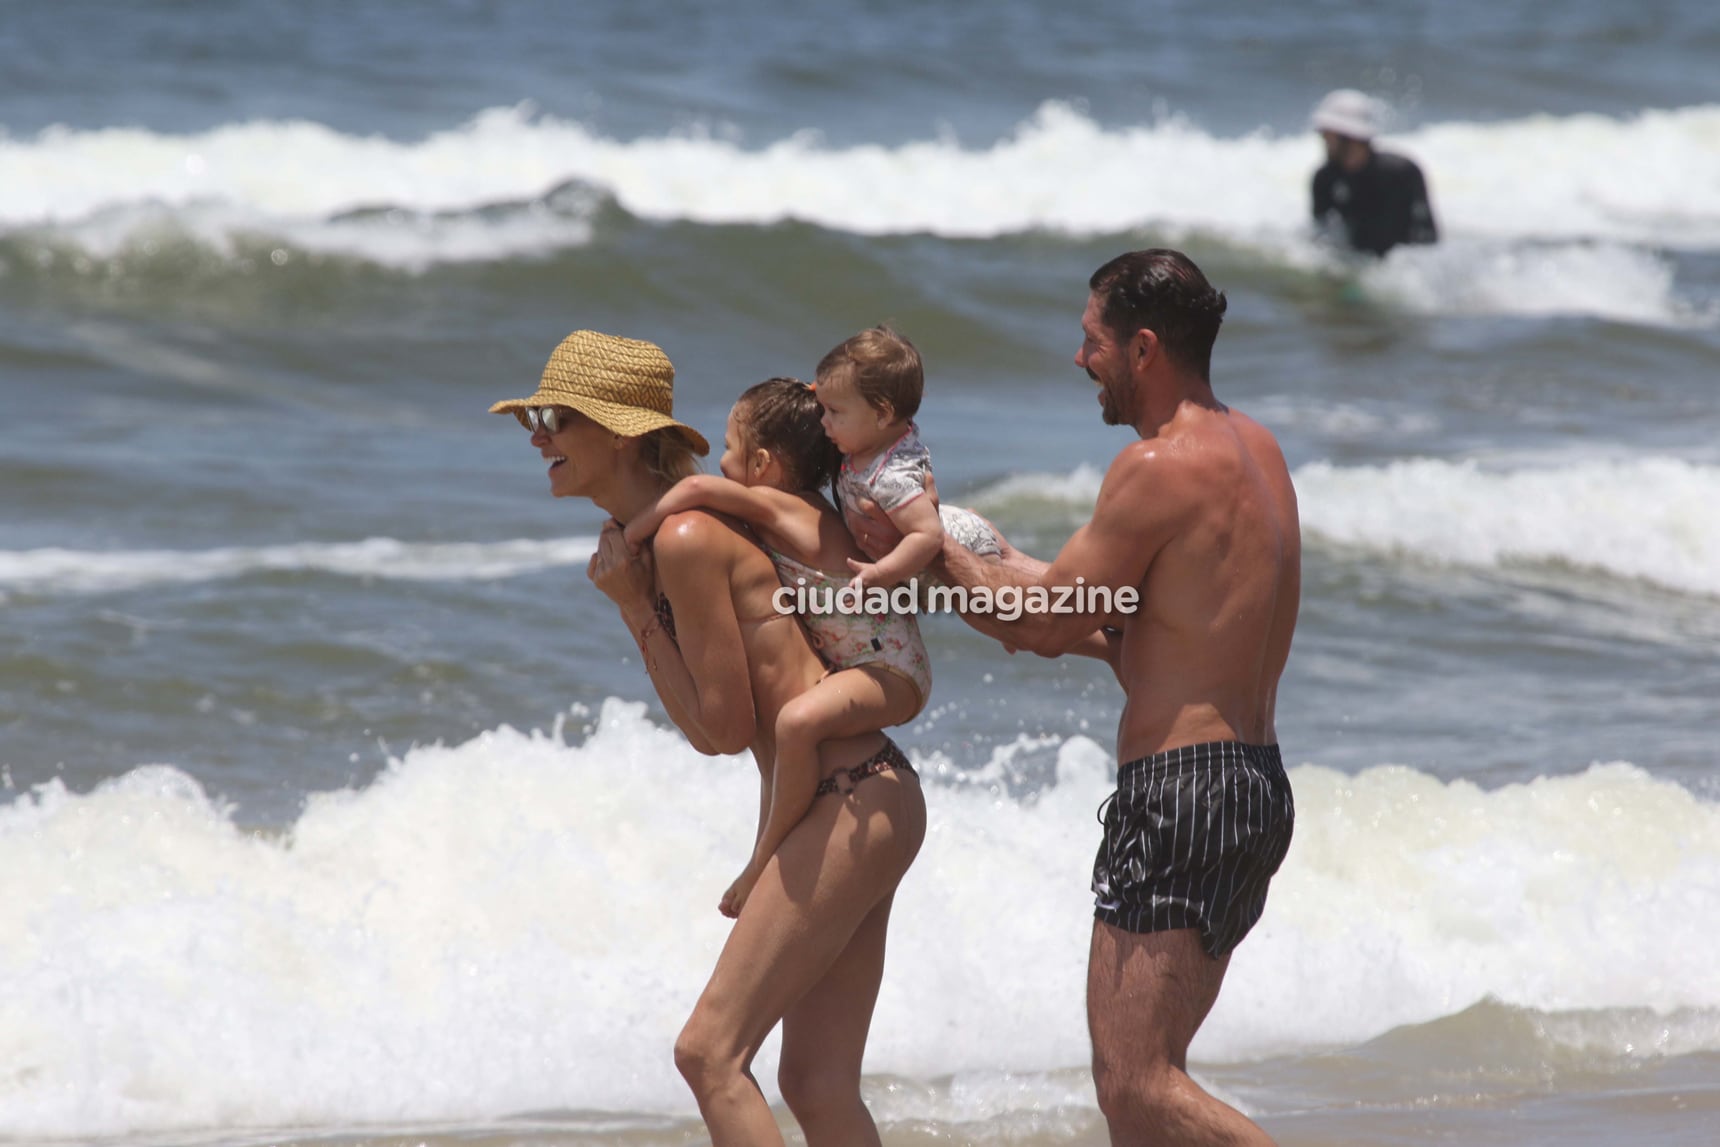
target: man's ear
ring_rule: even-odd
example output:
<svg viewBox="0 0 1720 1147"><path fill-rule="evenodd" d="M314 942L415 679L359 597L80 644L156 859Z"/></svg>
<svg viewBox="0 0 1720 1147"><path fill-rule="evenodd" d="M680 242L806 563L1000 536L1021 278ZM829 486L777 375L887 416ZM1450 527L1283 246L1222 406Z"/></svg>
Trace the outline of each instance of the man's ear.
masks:
<svg viewBox="0 0 1720 1147"><path fill-rule="evenodd" d="M1130 351L1131 365L1137 365L1144 368L1151 363L1159 351L1161 342L1155 332L1147 328L1139 328L1130 342Z"/></svg>

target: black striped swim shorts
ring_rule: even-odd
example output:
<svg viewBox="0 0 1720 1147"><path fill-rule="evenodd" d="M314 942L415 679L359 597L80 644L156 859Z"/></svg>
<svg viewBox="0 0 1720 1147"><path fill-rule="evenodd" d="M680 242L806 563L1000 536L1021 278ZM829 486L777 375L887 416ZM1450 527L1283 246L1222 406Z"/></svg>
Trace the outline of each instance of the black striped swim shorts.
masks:
<svg viewBox="0 0 1720 1147"><path fill-rule="evenodd" d="M1278 746L1214 742L1177 748L1119 766L1117 791L1100 809L1105 836L1094 865L1095 918L1135 934L1197 927L1204 950L1215 959L1227 955L1257 922L1264 908L1268 884L1287 852L1293 831L1294 803Z"/></svg>

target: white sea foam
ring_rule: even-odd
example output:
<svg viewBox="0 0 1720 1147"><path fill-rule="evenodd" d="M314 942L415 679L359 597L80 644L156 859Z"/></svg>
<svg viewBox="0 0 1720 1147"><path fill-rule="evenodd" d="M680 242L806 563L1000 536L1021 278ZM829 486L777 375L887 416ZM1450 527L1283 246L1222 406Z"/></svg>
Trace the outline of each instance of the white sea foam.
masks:
<svg viewBox="0 0 1720 1147"><path fill-rule="evenodd" d="M1637 247L1622 239L1548 238L1447 233L1440 243L1430 246L1399 246L1382 259L1342 257L1308 235L1291 230L1262 231L1229 237L1234 244L1256 252L1262 260L1286 265L1329 279L1353 299L1427 315L1589 316L1645 325L1708 327L1720 320L1720 301L1679 293L1673 260L1655 245Z"/></svg>
<svg viewBox="0 0 1720 1147"><path fill-rule="evenodd" d="M1294 474L1306 530L1328 541L1438 562L1483 567L1525 562L1554 563L1647 581L1682 591L1720 596L1720 468L1662 456L1626 460L1605 459L1546 468L1495 471L1471 462L1413 459L1376 467L1337 467L1325 462L1303 466Z"/></svg>
<svg viewBox="0 0 1720 1147"><path fill-rule="evenodd" d="M52 223L35 230L53 246L71 247L86 261L140 254L146 258L177 243L192 242L233 260L246 259L242 245L268 246L267 257L280 265L304 253L353 257L395 268L418 271L440 263L482 262L535 256L586 243L590 237L591 197L568 194L556 197L555 206L540 201L474 211L435 212L397 208L348 216L299 218L272 215L254 205L239 205L217 200L199 200L170 209L158 202L107 207L87 218L68 223ZM45 248L37 257L45 265L57 256Z"/></svg>
<svg viewBox="0 0 1720 1147"><path fill-rule="evenodd" d="M1673 263L1662 254L1613 242L1512 245L1461 239L1432 247L1396 249L1384 260L1359 272L1358 284L1366 295L1421 313L1464 315L1588 315L1627 323L1692 326L1711 325L1716 315L1714 304L1689 301L1676 294Z"/></svg>
<svg viewBox="0 0 1720 1147"><path fill-rule="evenodd" d="M1487 569L1526 563L1555 564L1646 581L1685 592L1720 596L1720 466L1667 457L1597 457L1593 460L1498 469L1472 461L1410 459L1379 466L1340 467L1327 462L1307 463L1294 473L1304 530L1314 540L1433 562ZM382 537L351 543L302 543L187 551L82 551L51 549L0 552L0 593L89 594L275 572L308 571L382 580L489 580L588 561L595 539L580 537L555 540L520 539L469 543L410 543ZM983 512L1004 518L1046 507L1077 518L1090 511L1104 475L1084 464L1065 474L1018 474L983 488L966 500ZM1366 424L1366 413L1344 410L1329 417Z"/></svg>
<svg viewBox="0 0 1720 1147"><path fill-rule="evenodd" d="M1495 568L1516 563L1548 563L1643 580L1684 592L1720 596L1720 466L1660 456L1605 457L1598 452L1592 460L1492 469L1473 461L1410 459L1379 466L1338 466L1328 462L1307 463L1293 473L1305 535L1325 542L1452 565ZM979 491L969 500L982 511L1005 516L1036 501L1066 506L1073 515L1085 515L1096 499L1103 473L1085 464L1066 475L1015 475Z"/></svg>
<svg viewBox="0 0 1720 1147"><path fill-rule="evenodd" d="M1393 409L1390 404L1377 402L1365 405L1353 402L1317 403L1298 396L1279 394L1250 399L1247 412L1275 429L1292 428L1309 431L1330 439L1364 440L1382 435L1403 436L1432 434L1440 429L1440 420L1428 412Z"/></svg>
<svg viewBox="0 0 1720 1147"><path fill-rule="evenodd" d="M381 580L436 581L492 580L587 561L596 548L593 537L546 540L521 539L487 543L408 543L385 537L349 543L302 543L204 550L82 551L54 548L0 552L0 593L8 591L38 594L81 594L111 592L154 585L208 581L271 572L316 572Z"/></svg>
<svg viewBox="0 0 1720 1147"><path fill-rule="evenodd" d="M464 1121L544 1109L691 1113L668 1051L728 932L714 905L750 844L757 777L748 760L700 757L632 705L608 702L590 730L570 738L498 729L461 746L416 748L363 790L318 794L281 838L246 834L181 771L145 766L81 795L50 783L1 807L0 981L9 986L0 1016L0 1136L77 1138L143 1128ZM1393 766L1351 777L1299 762L1291 770L1301 821L1260 926L1239 951L1194 1056L1209 1063L1350 1042L1459 1011L1486 997L1533 1009L1634 1009L1621 1026L1600 1018L1548 1036L1583 1047L1612 1040L1626 1058L1720 1049L1720 971L1709 951L1720 922L1720 807L1629 765L1613 763L1489 792ZM1083 1104L1084 985L1094 809L1110 785L1107 754L1078 737L1059 746L1056 785L1025 801L949 776L949 762L925 759L931 820L926 846L896 901L889 966L868 1055L868 1071L927 1085L883 1098L880 1115L953 1121ZM1657 1032L1640 1011L1682 1009ZM759 1064L768 1088L774 1069L774 1040Z"/></svg>
<svg viewBox="0 0 1720 1147"><path fill-rule="evenodd" d="M1028 473L1010 475L977 491L968 498L976 507L991 510L1033 502L1090 508L1096 500L1104 475L1102 469L1083 463L1067 474Z"/></svg>
<svg viewBox="0 0 1720 1147"><path fill-rule="evenodd" d="M448 259L505 258L587 241L589 200L533 211L554 189L574 182L601 190L642 218L762 224L794 218L861 234L927 232L954 237L987 237L1035 229L1104 235L1148 226L1175 232L1197 229L1262 246L1291 261L1326 264L1304 234L1309 173L1321 158L1313 134L1218 137L1177 116L1138 126L1106 128L1066 104L1051 102L1004 139L971 145L946 136L891 146L829 147L812 131L755 147L707 132L619 141L526 108L490 109L469 122L413 141L346 135L309 122L247 122L188 136L132 129L48 130L32 139L0 140L0 229L44 228L100 250L147 227L154 211L166 210L202 236L263 232L297 245L409 266ZM1521 285L1552 294L1532 306L1582 309L1582 291L1604 290L1604 283L1566 291L1562 271L1632 263L1618 254L1593 255L1592 244L1711 248L1720 244L1720 106L1701 106L1615 118L1587 115L1431 125L1389 141L1425 162L1447 235L1491 242L1455 267L1385 273L1385 288L1425 300L1433 280L1457 278L1455 298L1436 307L1488 305L1492 291L1516 307ZM1525 239L1579 245L1547 256L1515 249ZM1635 278L1657 278L1659 262L1635 251ZM1619 308L1624 288L1603 298L1599 314Z"/></svg>
<svg viewBox="0 0 1720 1147"><path fill-rule="evenodd" d="M1720 596L1720 467L1669 457L1597 456L1591 460L1500 469L1465 460L1409 459L1384 465L1344 467L1318 461L1294 472L1304 532L1314 540L1432 562L1486 569L1528 563L1555 564L1653 583L1684 592ZM498 579L588 561L596 540L582 537L556 540L521 539L467 543L410 543L382 537L351 543L303 543L188 551L78 551L62 549L0 551L0 593L89 594L275 572L309 571L380 580L451 581ZM1020 473L991 484L966 499L977 508L1002 519L1048 507L1076 519L1090 512L1104 474L1084 464L1065 474ZM1367 415L1345 409L1329 416L1366 425Z"/></svg>

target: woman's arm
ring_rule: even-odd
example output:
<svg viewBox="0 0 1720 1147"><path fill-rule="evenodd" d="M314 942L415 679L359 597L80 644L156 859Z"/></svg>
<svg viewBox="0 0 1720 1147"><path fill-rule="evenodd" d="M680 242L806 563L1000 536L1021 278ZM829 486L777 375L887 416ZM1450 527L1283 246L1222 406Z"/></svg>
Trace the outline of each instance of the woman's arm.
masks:
<svg viewBox="0 0 1720 1147"><path fill-rule="evenodd" d="M616 540L620 537L614 522L605 525L588 568L588 577L618 605L623 621L638 646L649 678L671 720L684 733L695 750L711 756L719 751L708 740L678 699L687 690L672 681L680 652L657 616L654 602L655 577L653 556L649 551L628 557L623 543L618 554ZM669 659L669 669L664 669L665 657Z"/></svg>
<svg viewBox="0 0 1720 1147"><path fill-rule="evenodd" d="M606 524L588 571L595 584L616 603L640 647L649 677L670 717L698 751L708 754L737 753L751 745L757 727L745 649L730 593L712 591L729 584L735 535L717 520L696 512L670 520L655 544L655 579L674 611L677 633L671 638L656 616L651 565L644 556L630 556L618 525Z"/></svg>

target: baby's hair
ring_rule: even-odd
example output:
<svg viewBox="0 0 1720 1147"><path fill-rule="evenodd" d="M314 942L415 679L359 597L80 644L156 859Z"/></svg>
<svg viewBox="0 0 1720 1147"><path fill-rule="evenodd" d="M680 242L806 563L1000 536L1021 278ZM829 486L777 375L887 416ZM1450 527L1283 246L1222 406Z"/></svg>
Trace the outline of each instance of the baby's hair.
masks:
<svg viewBox="0 0 1720 1147"><path fill-rule="evenodd" d="M855 334L829 352L818 364L816 377L821 385L854 385L863 400L877 410L887 401L897 419L911 419L919 409L924 387L923 367L919 353L910 341L885 324Z"/></svg>
<svg viewBox="0 0 1720 1147"><path fill-rule="evenodd" d="M818 491L833 480L840 462L840 452L824 433L821 422L823 411L810 384L795 378L775 377L748 388L736 402L736 416L746 436L748 448L762 448L771 452L783 467L785 479L792 492Z"/></svg>

